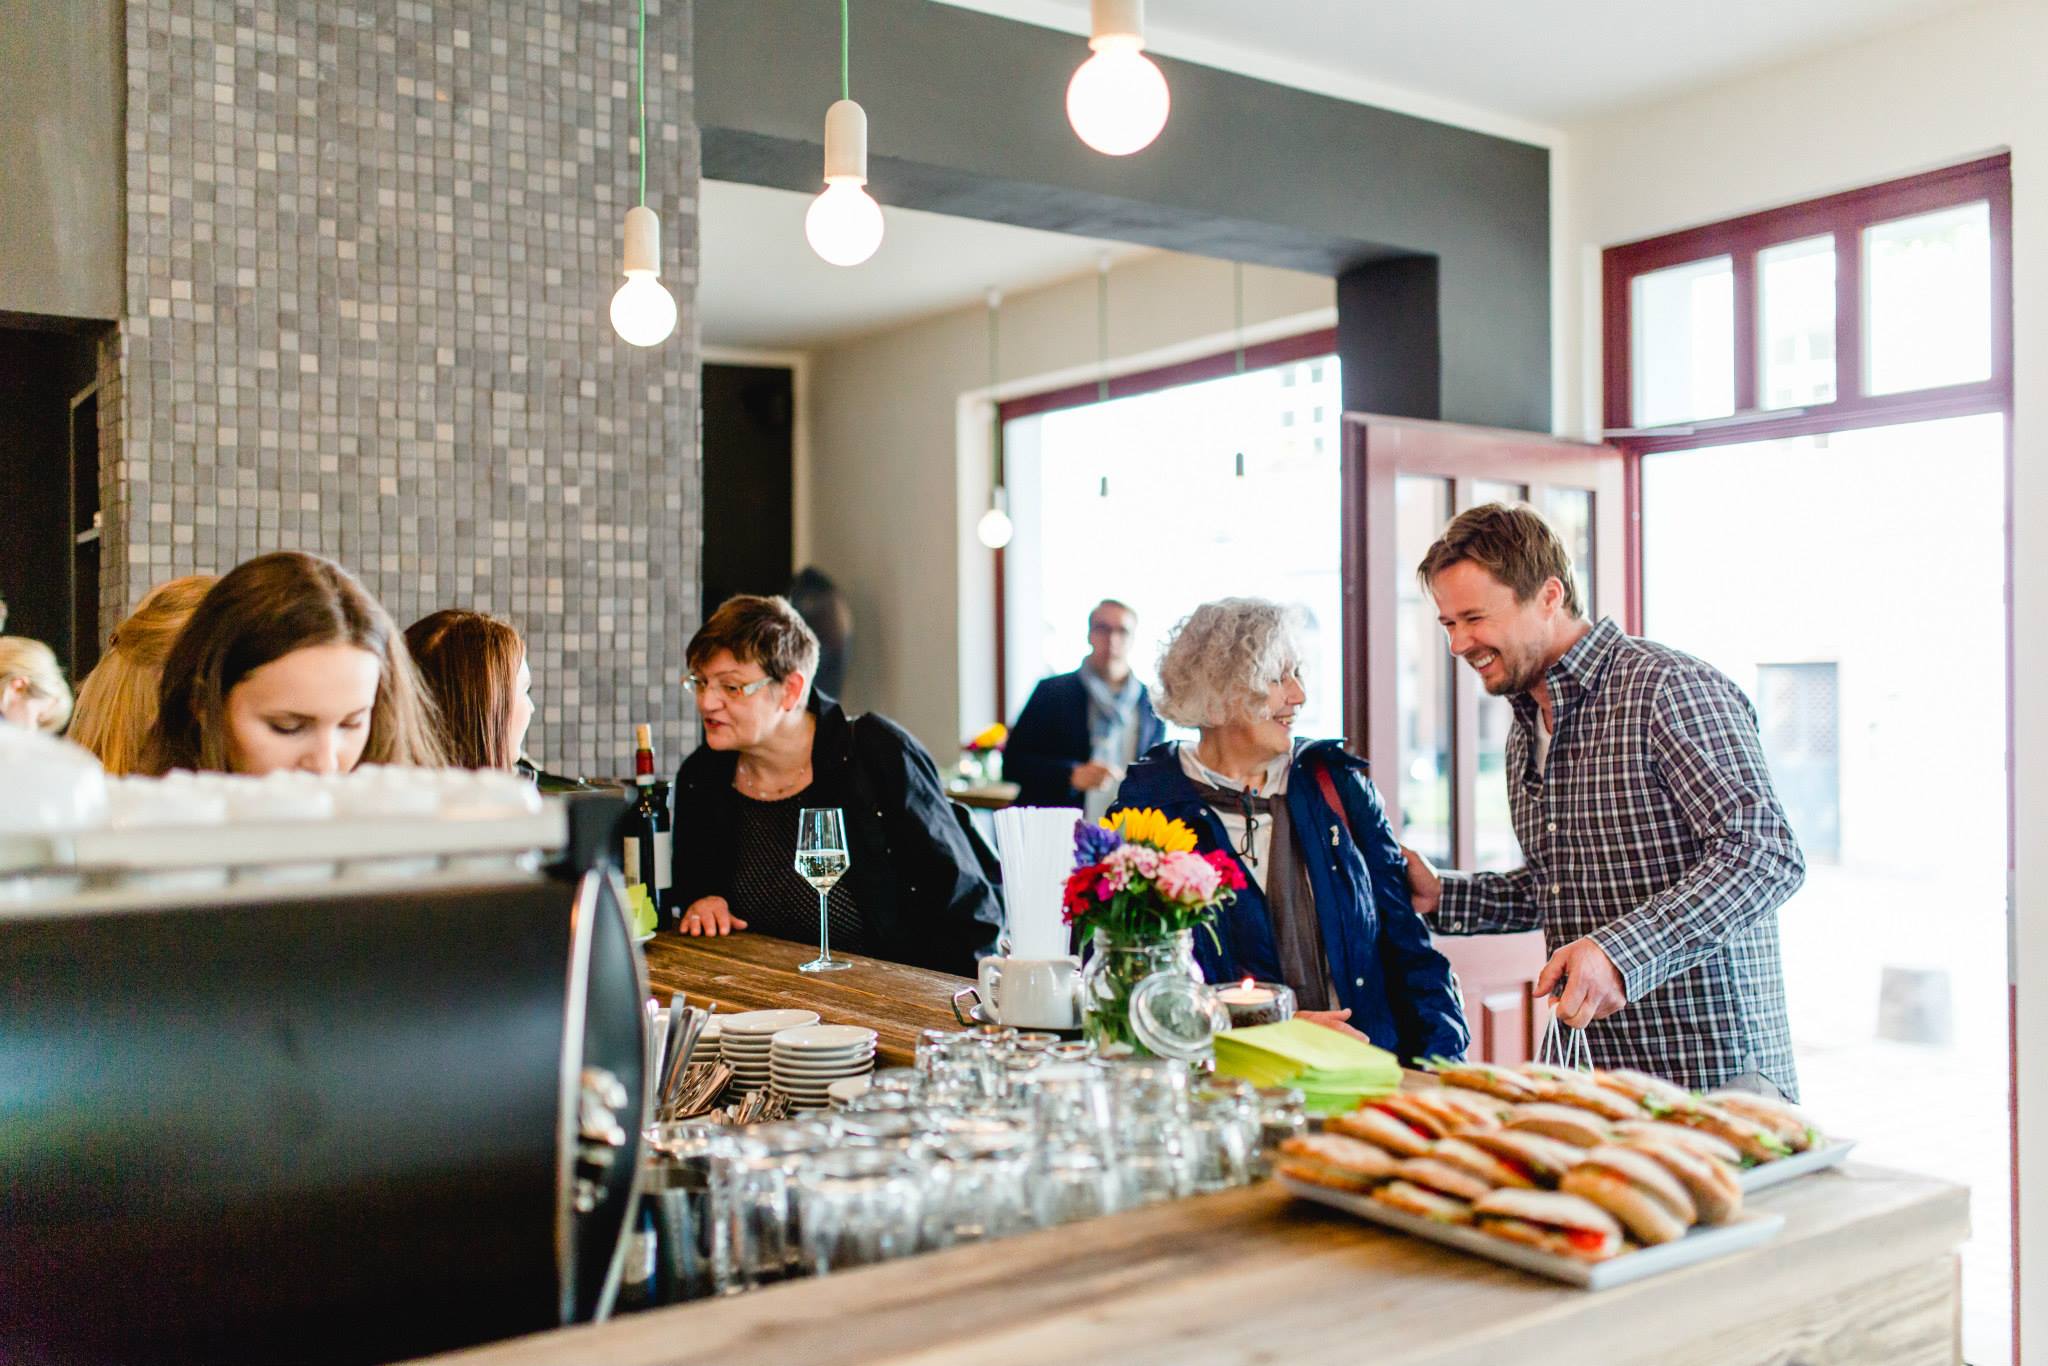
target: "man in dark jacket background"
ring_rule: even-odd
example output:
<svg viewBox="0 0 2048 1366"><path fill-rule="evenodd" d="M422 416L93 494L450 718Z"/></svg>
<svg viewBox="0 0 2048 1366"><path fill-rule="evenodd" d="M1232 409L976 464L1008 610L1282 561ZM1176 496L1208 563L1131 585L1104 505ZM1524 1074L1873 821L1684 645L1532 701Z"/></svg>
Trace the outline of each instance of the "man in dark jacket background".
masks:
<svg viewBox="0 0 2048 1366"><path fill-rule="evenodd" d="M1089 613L1090 652L1078 670L1044 679L1034 689L1012 729L1004 750L1004 773L1020 786L1019 804L1030 806L1080 806L1089 820L1099 819L1115 802L1119 783L1128 766L1164 738L1164 727L1153 710L1147 690L1131 671L1128 654L1137 615L1128 605L1107 598Z"/></svg>

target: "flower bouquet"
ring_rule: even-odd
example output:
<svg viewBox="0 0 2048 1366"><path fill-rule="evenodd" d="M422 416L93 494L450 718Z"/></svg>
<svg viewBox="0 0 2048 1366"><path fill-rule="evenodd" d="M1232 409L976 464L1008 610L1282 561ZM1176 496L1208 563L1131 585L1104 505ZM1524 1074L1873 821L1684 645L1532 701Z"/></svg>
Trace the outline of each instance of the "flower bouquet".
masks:
<svg viewBox="0 0 2048 1366"><path fill-rule="evenodd" d="M1001 753L1008 737L1008 728L1000 721L990 725L963 743L960 770L964 782L969 786L1000 782L1002 768Z"/></svg>
<svg viewBox="0 0 2048 1366"><path fill-rule="evenodd" d="M1227 851L1197 854L1195 833L1180 820L1169 820L1156 809L1118 811L1092 827L1083 820L1075 825L1075 866L1063 890L1064 921L1092 935L1092 955L1083 973L1084 1033L1105 1055L1152 1054L1133 1023L1132 996L1146 979L1163 972L1202 981L1193 953L1193 933L1199 927L1215 938L1214 915L1245 886L1243 874Z"/></svg>

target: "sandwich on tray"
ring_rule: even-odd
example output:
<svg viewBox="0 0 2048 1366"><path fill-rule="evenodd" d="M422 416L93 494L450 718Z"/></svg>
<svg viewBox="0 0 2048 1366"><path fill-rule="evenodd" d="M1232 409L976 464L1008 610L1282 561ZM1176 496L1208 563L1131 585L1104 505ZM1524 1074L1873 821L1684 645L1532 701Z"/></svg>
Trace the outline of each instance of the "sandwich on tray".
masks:
<svg viewBox="0 0 2048 1366"><path fill-rule="evenodd" d="M1584 1156L1585 1148L1525 1131L1505 1130L1460 1135L1458 1141L1471 1148L1481 1151L1526 1180L1527 1184L1544 1188L1555 1188L1566 1171ZM1522 1184L1514 1181L1500 1181L1497 1185Z"/></svg>
<svg viewBox="0 0 2048 1366"><path fill-rule="evenodd" d="M1281 1143L1275 1167L1281 1174L1322 1186L1363 1193L1394 1176L1398 1160L1374 1144L1339 1134L1327 1133L1292 1136Z"/></svg>
<svg viewBox="0 0 2048 1366"><path fill-rule="evenodd" d="M1802 1152L1822 1144L1824 1140L1807 1115L1797 1107L1785 1101L1739 1090L1723 1090L1710 1093L1706 1098L1707 1102L1733 1114L1761 1125L1794 1152Z"/></svg>
<svg viewBox="0 0 2048 1366"><path fill-rule="evenodd" d="M1692 1199L1701 1224L1722 1225L1740 1214L1742 1206L1742 1190L1733 1170L1729 1166L1672 1142L1651 1137L1625 1140L1621 1146L1651 1157L1681 1184Z"/></svg>
<svg viewBox="0 0 2048 1366"><path fill-rule="evenodd" d="M1746 1166L1742 1154L1732 1145L1703 1130L1669 1122L1648 1120L1627 1122L1613 1126L1613 1134L1617 1141L1648 1139L1683 1147L1733 1170Z"/></svg>
<svg viewBox="0 0 2048 1366"><path fill-rule="evenodd" d="M1533 1189L1540 1184L1525 1165L1502 1156L1464 1137L1452 1137L1438 1141L1429 1155L1429 1159L1442 1163L1483 1182L1488 1189L1510 1187Z"/></svg>
<svg viewBox="0 0 2048 1366"><path fill-rule="evenodd" d="M1634 1239L1648 1247L1681 1239L1697 1217L1697 1209L1683 1185L1650 1155L1611 1144L1591 1151L1563 1177L1560 1190L1589 1200L1617 1219Z"/></svg>
<svg viewBox="0 0 2048 1366"><path fill-rule="evenodd" d="M1398 1157L1412 1157L1425 1155L1439 1136L1379 1105L1368 1105L1357 1110L1328 1117L1324 1122L1324 1132L1375 1144Z"/></svg>
<svg viewBox="0 0 2048 1366"><path fill-rule="evenodd" d="M1772 1129L1753 1119L1711 1101L1690 1099L1686 1104L1666 1110L1661 1117L1666 1121L1704 1132L1735 1148L1746 1163L1754 1164L1772 1161L1790 1154L1792 1147Z"/></svg>
<svg viewBox="0 0 2048 1366"><path fill-rule="evenodd" d="M1435 1070L1437 1077L1445 1086L1461 1088L1516 1103L1543 1099L1542 1089L1536 1080L1512 1068L1480 1062L1438 1063Z"/></svg>
<svg viewBox="0 0 2048 1366"><path fill-rule="evenodd" d="M1605 1210L1580 1197L1548 1191L1501 1189L1481 1198L1471 1208L1478 1230L1552 1254L1590 1262L1607 1260L1624 1249L1622 1228Z"/></svg>
<svg viewBox="0 0 2048 1366"><path fill-rule="evenodd" d="M1614 1129L1606 1120L1588 1110L1545 1102L1538 1102L1515 1107L1504 1119L1504 1127L1511 1131L1531 1133L1586 1148L1597 1146L1607 1141Z"/></svg>
<svg viewBox="0 0 2048 1366"><path fill-rule="evenodd" d="M1638 1070L1620 1068L1597 1071L1591 1075L1595 1085L1614 1091L1639 1103L1643 1108L1656 1112L1684 1104L1693 1099L1692 1093L1672 1082Z"/></svg>

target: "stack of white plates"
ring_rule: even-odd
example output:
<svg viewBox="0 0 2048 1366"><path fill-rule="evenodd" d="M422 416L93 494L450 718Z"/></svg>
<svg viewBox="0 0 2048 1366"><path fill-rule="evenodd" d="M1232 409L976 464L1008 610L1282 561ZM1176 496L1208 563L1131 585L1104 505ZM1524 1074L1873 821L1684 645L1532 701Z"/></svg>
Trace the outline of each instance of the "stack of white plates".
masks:
<svg viewBox="0 0 2048 1366"><path fill-rule="evenodd" d="M821 1109L829 1103L829 1087L846 1078L865 1075L873 1069L877 1033L872 1029L840 1025L813 1025L782 1030L772 1037L770 1060L771 1083L776 1090L789 1095L797 1109Z"/></svg>
<svg viewBox="0 0 2048 1366"><path fill-rule="evenodd" d="M761 1090L770 1085L770 1040L778 1032L818 1023L819 1017L815 1012L791 1009L744 1012L722 1017L718 1043L720 1057L734 1072L732 1086L735 1091Z"/></svg>

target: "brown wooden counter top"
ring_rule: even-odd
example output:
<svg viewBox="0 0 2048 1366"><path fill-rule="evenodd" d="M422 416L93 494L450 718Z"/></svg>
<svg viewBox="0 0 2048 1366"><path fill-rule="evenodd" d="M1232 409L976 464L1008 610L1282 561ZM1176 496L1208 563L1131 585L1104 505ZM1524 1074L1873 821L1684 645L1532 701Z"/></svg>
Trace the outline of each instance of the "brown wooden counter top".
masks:
<svg viewBox="0 0 2048 1366"><path fill-rule="evenodd" d="M825 1023L862 1025L876 1030L879 1066L907 1066L913 1064L917 1035L924 1028L959 1028L949 1001L954 991L973 983L969 979L835 951L856 966L832 974L799 973L797 965L816 957L816 947L750 932L718 937L688 937L664 929L643 947L653 994L665 1002L680 989L694 1005L717 1001L719 1014L758 1009L797 1008L817 1011Z"/></svg>
<svg viewBox="0 0 2048 1366"><path fill-rule="evenodd" d="M1757 1197L1755 1205L1787 1216L1783 1234L1752 1251L1599 1293L1572 1290L1290 1199L1271 1183L979 1246L520 1339L435 1359L453 1366L953 1366L1038 1366L1105 1361L1118 1366L1248 1366L1253 1363L1407 1366L1728 1366L1868 1362L1951 1366L1960 1360L1957 1246L1968 1236L1967 1191L1935 1179L1854 1165L1796 1181Z"/></svg>

